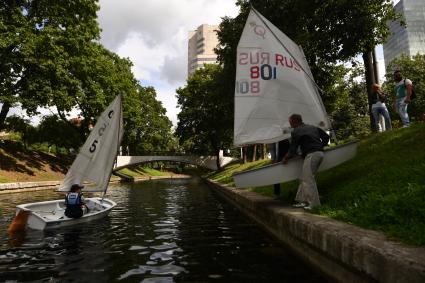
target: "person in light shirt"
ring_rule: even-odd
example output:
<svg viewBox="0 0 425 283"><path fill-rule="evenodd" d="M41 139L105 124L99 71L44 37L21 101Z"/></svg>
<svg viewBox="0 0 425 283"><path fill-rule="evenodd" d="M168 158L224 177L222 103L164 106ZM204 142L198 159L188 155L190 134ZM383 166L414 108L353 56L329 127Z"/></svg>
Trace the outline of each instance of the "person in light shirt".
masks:
<svg viewBox="0 0 425 283"><path fill-rule="evenodd" d="M395 110L399 115L403 125L403 127L408 127L410 124L409 116L407 110L408 106L411 101L412 89L412 81L406 78L404 80L401 71L397 70L394 73L394 81L397 83L394 89L395 93L395 102L394 106Z"/></svg>

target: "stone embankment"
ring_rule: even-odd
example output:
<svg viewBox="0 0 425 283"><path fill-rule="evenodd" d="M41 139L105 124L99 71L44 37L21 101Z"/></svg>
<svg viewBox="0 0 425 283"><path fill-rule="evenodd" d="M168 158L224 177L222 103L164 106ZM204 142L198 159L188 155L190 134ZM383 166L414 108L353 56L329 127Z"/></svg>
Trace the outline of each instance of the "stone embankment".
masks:
<svg viewBox="0 0 425 283"><path fill-rule="evenodd" d="M60 185L60 181L46 181L42 182L26 182L4 183L0 183L0 194L17 193L17 192L32 191L51 189L55 188Z"/></svg>
<svg viewBox="0 0 425 283"><path fill-rule="evenodd" d="M389 240L381 233L364 229L325 217L306 212L302 209L290 207L272 199L255 193L229 187L207 180L209 186L215 189L218 193L269 232L275 236L297 255L335 281L347 283L352 282L376 282L391 283L396 282L425 283L425 247L412 247L400 244Z"/></svg>
<svg viewBox="0 0 425 283"><path fill-rule="evenodd" d="M0 195L2 194L17 193L31 191L45 190L52 189L56 189L60 185L61 181L45 181L43 182L24 182L4 183L0 183ZM187 178L191 177L187 175L170 175L168 176L158 176L136 177L133 179L136 181L151 180L160 179ZM120 179L111 179L110 183L120 182Z"/></svg>

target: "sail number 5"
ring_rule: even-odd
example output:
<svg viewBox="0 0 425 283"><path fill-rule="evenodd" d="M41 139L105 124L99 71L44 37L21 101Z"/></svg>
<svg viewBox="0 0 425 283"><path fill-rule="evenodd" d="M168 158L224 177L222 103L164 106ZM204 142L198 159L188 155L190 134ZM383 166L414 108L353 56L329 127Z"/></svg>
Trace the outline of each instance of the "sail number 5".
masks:
<svg viewBox="0 0 425 283"><path fill-rule="evenodd" d="M109 125L109 123L104 123L98 130L98 137L100 138L104 133L106 129ZM91 145L89 149L90 153L92 153L96 151L96 148L98 143L98 139L95 139ZM113 116L114 112L112 109L108 114L108 118L111 119Z"/></svg>

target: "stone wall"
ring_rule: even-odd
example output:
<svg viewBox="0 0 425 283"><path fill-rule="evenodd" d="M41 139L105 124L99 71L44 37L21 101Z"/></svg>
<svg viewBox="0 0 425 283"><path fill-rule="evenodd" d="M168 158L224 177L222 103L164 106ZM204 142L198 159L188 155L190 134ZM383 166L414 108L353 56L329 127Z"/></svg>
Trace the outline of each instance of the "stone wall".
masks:
<svg viewBox="0 0 425 283"><path fill-rule="evenodd" d="M421 283L425 282L425 247L411 247L390 241L381 233L364 229L325 217L306 212L302 209L285 206L280 202L258 194L221 185L206 179L209 186L231 203L290 248L293 252L327 276L338 282L380 282L387 283L398 282Z"/></svg>

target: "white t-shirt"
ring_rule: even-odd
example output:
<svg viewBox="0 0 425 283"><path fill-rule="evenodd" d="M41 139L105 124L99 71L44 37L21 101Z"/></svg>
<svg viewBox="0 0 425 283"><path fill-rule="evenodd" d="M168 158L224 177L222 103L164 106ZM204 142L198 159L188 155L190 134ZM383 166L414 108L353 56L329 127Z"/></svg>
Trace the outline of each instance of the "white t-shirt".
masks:
<svg viewBox="0 0 425 283"><path fill-rule="evenodd" d="M412 81L408 79L404 79L397 83L397 84L395 87L396 98L399 99L403 98L407 96L406 85L412 85Z"/></svg>

